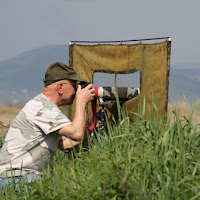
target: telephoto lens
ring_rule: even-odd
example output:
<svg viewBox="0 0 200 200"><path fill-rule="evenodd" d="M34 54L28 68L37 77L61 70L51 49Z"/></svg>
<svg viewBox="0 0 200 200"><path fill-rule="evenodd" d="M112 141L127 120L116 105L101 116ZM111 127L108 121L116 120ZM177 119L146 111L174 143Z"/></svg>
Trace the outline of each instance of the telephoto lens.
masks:
<svg viewBox="0 0 200 200"><path fill-rule="evenodd" d="M98 98L101 98L105 101L116 100L116 91L118 94L119 101L124 101L124 102L129 100L135 97L140 94L140 90L139 88L129 87L98 87L94 87L95 89L95 93Z"/></svg>

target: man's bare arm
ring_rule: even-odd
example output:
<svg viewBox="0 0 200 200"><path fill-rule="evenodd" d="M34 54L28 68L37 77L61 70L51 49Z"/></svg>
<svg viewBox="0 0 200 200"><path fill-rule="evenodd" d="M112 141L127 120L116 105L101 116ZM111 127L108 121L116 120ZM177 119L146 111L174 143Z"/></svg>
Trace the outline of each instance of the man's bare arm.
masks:
<svg viewBox="0 0 200 200"><path fill-rule="evenodd" d="M87 88L81 89L81 86L79 85L76 96L76 107L75 116L73 120L71 125L68 125L60 129L58 132L61 135L63 135L70 138L74 140L83 140L86 126L86 121L85 110L86 104L93 100L95 96L94 89L92 84L91 84L86 87Z"/></svg>

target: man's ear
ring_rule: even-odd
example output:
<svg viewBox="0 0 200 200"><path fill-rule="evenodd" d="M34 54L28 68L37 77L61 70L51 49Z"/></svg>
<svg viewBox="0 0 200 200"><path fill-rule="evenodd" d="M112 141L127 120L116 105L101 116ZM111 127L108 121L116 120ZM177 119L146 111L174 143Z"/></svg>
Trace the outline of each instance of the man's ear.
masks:
<svg viewBox="0 0 200 200"><path fill-rule="evenodd" d="M63 84L58 84L56 87L57 90L59 94L63 94Z"/></svg>

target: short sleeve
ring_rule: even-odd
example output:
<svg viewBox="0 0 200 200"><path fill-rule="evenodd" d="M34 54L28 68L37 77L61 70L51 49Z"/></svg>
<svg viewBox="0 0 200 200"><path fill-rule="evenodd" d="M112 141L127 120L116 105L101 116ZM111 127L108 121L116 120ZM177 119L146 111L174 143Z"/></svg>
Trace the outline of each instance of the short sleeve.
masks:
<svg viewBox="0 0 200 200"><path fill-rule="evenodd" d="M62 113L60 109L56 108L55 108L51 110L45 109L44 109L40 111L34 116L33 120L34 126L35 124L36 129L39 129L43 131L46 135L50 133L58 130L64 127L65 126L72 124L70 120Z"/></svg>

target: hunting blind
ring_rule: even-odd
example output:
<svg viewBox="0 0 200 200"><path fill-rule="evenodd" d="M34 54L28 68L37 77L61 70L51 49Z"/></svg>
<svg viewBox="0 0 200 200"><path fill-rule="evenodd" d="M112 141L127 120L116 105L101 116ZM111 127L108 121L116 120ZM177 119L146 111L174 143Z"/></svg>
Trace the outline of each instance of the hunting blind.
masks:
<svg viewBox="0 0 200 200"><path fill-rule="evenodd" d="M76 71L78 75L89 82L93 82L94 73L99 72L119 74L127 74L139 71L140 73L140 94L136 97L123 103L122 110L127 111L130 118L133 118L133 113L138 111L139 106L145 102L146 117L148 118L151 114L152 110L152 103L155 104L159 115L162 119L166 115L168 102L169 75L170 65L171 42L171 38L166 37L164 38L158 38L134 40L104 42L78 41L72 41L69 45L69 65ZM114 113L112 102L108 108L109 114ZM71 114L73 114L74 107L73 105ZM135 87L133 84L131 87Z"/></svg>

